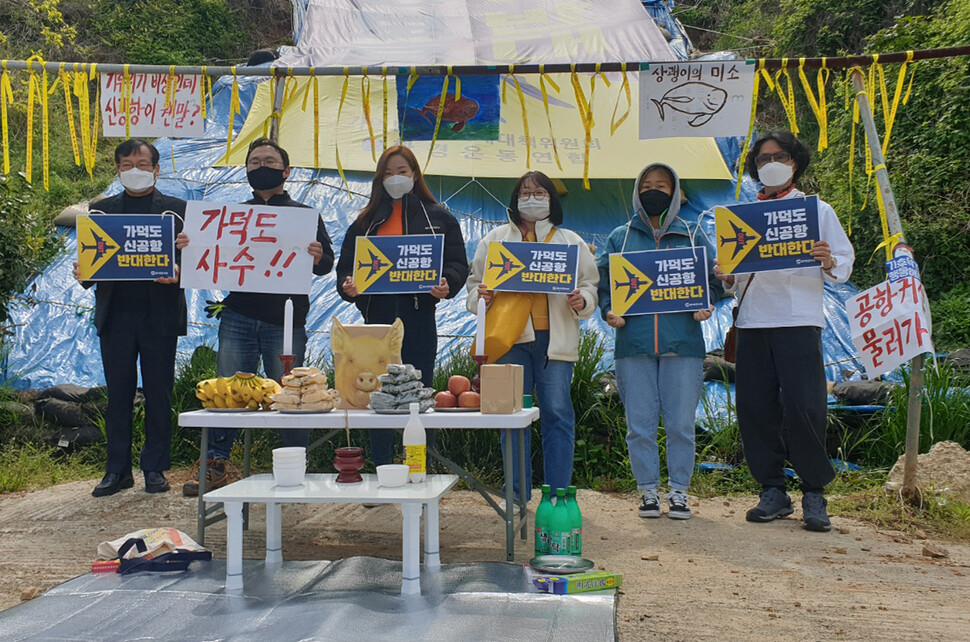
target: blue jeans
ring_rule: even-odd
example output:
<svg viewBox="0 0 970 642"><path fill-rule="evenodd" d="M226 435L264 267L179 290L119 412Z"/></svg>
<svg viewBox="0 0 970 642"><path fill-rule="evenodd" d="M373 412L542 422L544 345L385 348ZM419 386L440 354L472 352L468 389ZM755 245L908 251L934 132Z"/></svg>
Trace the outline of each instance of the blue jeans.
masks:
<svg viewBox="0 0 970 642"><path fill-rule="evenodd" d="M230 377L238 371L257 373L261 357L265 375L269 378L279 381L285 371L279 358L283 345L283 327L253 319L226 308L220 318L217 360L217 374L221 377ZM227 459L238 429L211 429L207 455L209 459ZM306 334L304 326L296 326L293 331L294 367L302 366L306 344ZM280 435L284 446L308 446L310 430L281 430Z"/></svg>
<svg viewBox="0 0 970 642"><path fill-rule="evenodd" d="M695 357L638 355L615 360L617 386L624 406L627 423L627 442L631 468L640 490L656 489L659 485L658 425L662 414L666 438L667 464L670 488L687 492L694 467L695 449L695 415L702 388L703 372L703 358Z"/></svg>
<svg viewBox="0 0 970 642"><path fill-rule="evenodd" d="M567 487L570 483L573 471L575 419L570 394L573 366L572 362L547 360L549 341L549 331L538 331L534 341L514 345L497 363L502 364L517 364L523 366L523 394L534 394L540 411L543 456L544 482L554 489ZM525 430L525 477L527 486L524 495L519 490L518 439L513 439L512 449L513 463L513 489L516 497L528 501L532 493L531 427ZM505 431L501 435L503 457L505 452Z"/></svg>

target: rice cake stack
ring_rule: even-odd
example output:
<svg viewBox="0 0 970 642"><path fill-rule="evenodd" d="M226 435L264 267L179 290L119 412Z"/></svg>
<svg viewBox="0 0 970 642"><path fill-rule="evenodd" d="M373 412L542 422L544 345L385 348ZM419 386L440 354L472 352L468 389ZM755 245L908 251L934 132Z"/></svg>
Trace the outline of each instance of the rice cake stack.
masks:
<svg viewBox="0 0 970 642"><path fill-rule="evenodd" d="M381 384L381 390L370 394L370 408L376 411L393 411L408 410L411 403L418 403L420 407L420 412L424 412L434 406L433 393L433 388L423 386L421 379L421 370L416 370L412 364L387 364L387 373L378 377Z"/></svg>
<svg viewBox="0 0 970 642"><path fill-rule="evenodd" d="M339 394L336 390L328 389L326 376L314 367L298 367L292 369L291 374L282 378L282 390L273 397L272 409L283 412L329 412L339 403Z"/></svg>

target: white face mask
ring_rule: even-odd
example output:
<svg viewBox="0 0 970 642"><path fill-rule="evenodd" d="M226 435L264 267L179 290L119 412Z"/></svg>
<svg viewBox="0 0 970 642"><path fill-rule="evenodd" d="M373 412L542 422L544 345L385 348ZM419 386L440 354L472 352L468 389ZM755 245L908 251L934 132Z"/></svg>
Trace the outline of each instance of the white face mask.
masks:
<svg viewBox="0 0 970 642"><path fill-rule="evenodd" d="M519 198L517 204L519 214L522 219L531 222L542 220L548 217L550 213L550 206L549 199L531 196L527 198Z"/></svg>
<svg viewBox="0 0 970 642"><path fill-rule="evenodd" d="M384 179L383 184L384 188L392 199L396 200L402 198L406 194L412 191L414 184L413 178L405 175L394 175Z"/></svg>
<svg viewBox="0 0 970 642"><path fill-rule="evenodd" d="M779 187L785 185L792 178L794 169L793 165L777 162L769 162L757 170L760 182L767 187Z"/></svg>
<svg viewBox="0 0 970 642"><path fill-rule="evenodd" d="M147 171L136 168L133 168L119 173L120 181L125 188L130 191L136 193L145 191L155 185L156 178L154 172Z"/></svg>

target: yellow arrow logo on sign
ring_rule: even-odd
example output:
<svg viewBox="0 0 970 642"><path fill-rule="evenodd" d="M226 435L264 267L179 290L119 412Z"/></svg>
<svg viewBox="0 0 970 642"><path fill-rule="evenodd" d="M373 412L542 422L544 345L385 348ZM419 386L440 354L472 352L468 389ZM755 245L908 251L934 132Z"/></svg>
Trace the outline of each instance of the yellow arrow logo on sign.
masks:
<svg viewBox="0 0 970 642"><path fill-rule="evenodd" d="M731 274L741 261L756 247L762 236L736 215L728 207L719 206L715 208L715 224L717 243L717 256L721 271L727 274Z"/></svg>
<svg viewBox="0 0 970 642"><path fill-rule="evenodd" d="M653 281L645 274L620 254L609 254L609 263L611 299L611 307L614 314L621 316L627 312L648 289L653 286Z"/></svg>
<svg viewBox="0 0 970 642"><path fill-rule="evenodd" d="M498 241L494 241L489 244L486 260L486 265L483 283L487 289L494 289L509 279L525 269L525 265Z"/></svg>
<svg viewBox="0 0 970 642"><path fill-rule="evenodd" d="M376 246L371 240L365 237L358 237L356 244L354 278L354 282L359 292L363 293L393 267L392 263Z"/></svg>
<svg viewBox="0 0 970 642"><path fill-rule="evenodd" d="M119 251L120 247L103 229L94 222L90 216L78 216L76 222L78 245L78 266L81 280L86 280L94 277L98 270L102 267Z"/></svg>

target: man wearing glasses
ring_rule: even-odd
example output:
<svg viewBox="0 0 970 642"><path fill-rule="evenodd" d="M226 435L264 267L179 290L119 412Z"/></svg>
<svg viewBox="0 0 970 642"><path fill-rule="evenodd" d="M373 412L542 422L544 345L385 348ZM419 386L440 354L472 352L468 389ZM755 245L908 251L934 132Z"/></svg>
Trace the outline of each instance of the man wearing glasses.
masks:
<svg viewBox="0 0 970 642"><path fill-rule="evenodd" d="M261 358L266 376L279 381L283 374L283 366L279 359L282 350L284 306L287 298L293 299L293 340L294 366L302 366L306 342L305 321L309 306L309 296L245 292L231 292L221 303L215 305L220 322L217 373L219 377L230 377L237 371L256 372ZM308 207L291 198L285 189L285 182L291 171L287 152L275 142L266 138L259 138L250 145L246 159L247 178L254 195L246 204L288 207ZM207 490L213 490L227 484L226 464L237 429L217 429L210 432L211 438L207 455ZM308 244L307 252L313 256L313 273L321 276L330 272L334 264L334 251L322 218L318 217L316 239ZM284 446L308 446L309 430L281 430L280 434ZM198 474L183 485L183 495L197 497L199 487ZM181 233L176 239L176 248L181 249L188 245L190 239Z"/></svg>

